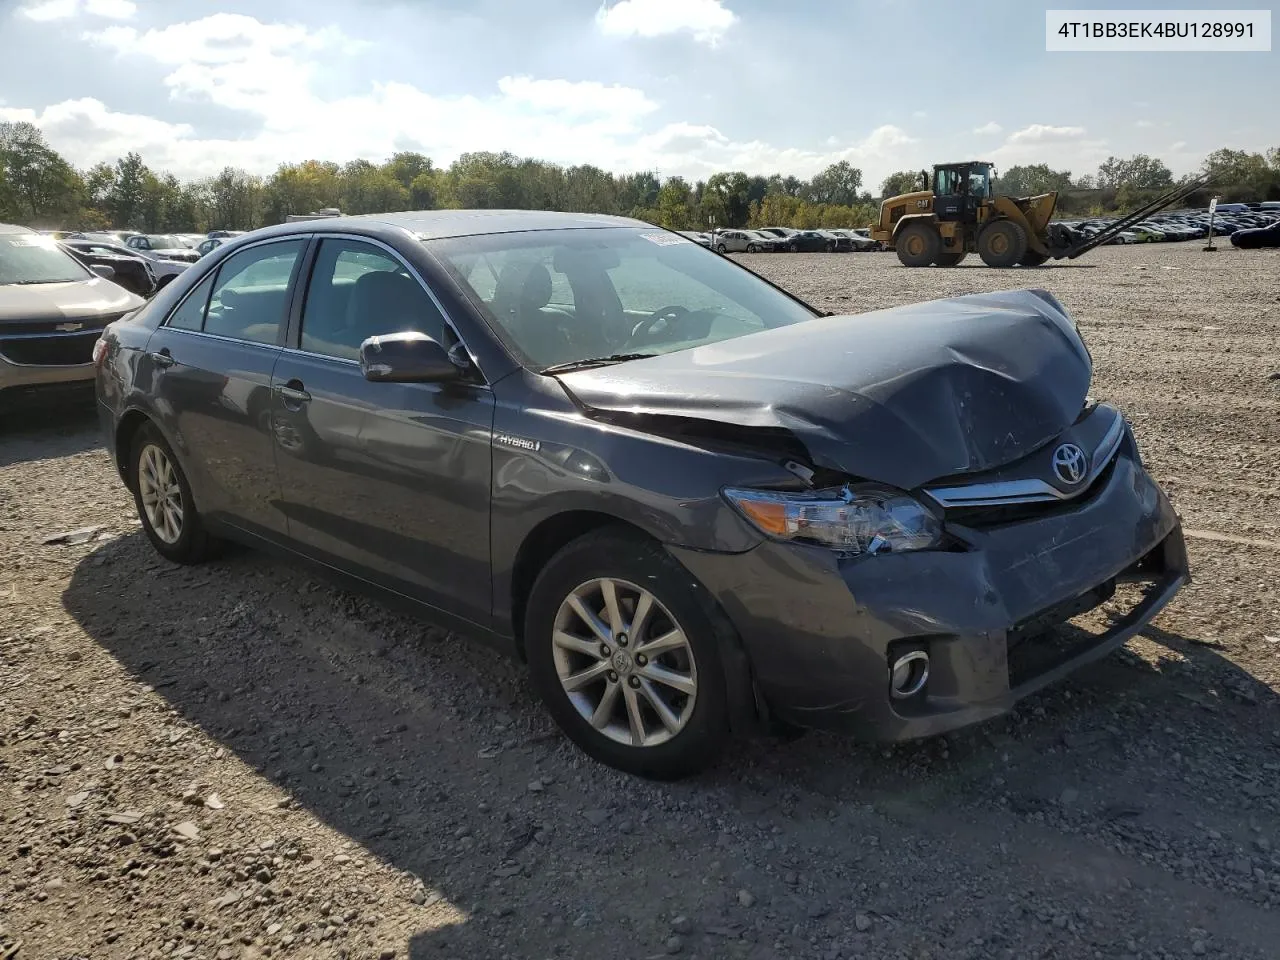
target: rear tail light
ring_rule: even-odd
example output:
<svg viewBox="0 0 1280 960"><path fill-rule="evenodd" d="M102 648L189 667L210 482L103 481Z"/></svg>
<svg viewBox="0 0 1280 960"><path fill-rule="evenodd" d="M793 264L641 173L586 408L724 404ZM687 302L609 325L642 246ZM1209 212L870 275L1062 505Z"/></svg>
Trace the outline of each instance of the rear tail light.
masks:
<svg viewBox="0 0 1280 960"><path fill-rule="evenodd" d="M100 368L107 354L108 350L107 342L103 337L99 337L94 343L92 355L93 361L95 368Z"/></svg>

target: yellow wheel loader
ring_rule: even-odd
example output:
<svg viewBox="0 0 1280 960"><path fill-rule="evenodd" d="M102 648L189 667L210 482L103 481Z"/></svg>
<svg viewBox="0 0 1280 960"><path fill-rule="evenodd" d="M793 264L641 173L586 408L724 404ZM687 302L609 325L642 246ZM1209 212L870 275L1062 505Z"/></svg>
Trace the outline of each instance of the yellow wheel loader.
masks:
<svg viewBox="0 0 1280 960"><path fill-rule="evenodd" d="M990 267L1038 266L1051 259L1074 258L1113 238L1131 225L1175 203L1210 181L1204 175L1187 180L1087 239L1078 240L1070 229L1051 221L1058 200L1056 191L1020 199L996 194L994 168L989 162L968 161L934 166L932 176L922 170L921 190L885 199L880 206L879 222L871 229L871 238L893 248L904 266L955 266L973 251Z"/></svg>

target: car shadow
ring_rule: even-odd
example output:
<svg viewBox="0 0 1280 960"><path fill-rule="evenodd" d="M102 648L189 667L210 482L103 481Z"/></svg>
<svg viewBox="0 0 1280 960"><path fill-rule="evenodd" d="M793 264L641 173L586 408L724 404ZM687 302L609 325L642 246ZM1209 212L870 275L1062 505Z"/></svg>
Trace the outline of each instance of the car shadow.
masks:
<svg viewBox="0 0 1280 960"><path fill-rule="evenodd" d="M664 925L658 892L669 886L672 856L633 856L617 881L635 895L602 900L602 866L618 838L590 834L583 811L633 809L665 811L700 793L713 795L726 815L766 826L782 822L778 803L858 804L885 797L922 815L971 797L981 806L986 774L1014 742L1029 765L1022 775L1036 789L1065 777L1097 777L1096 758L1051 757L1043 748L1069 731L1112 727L1117 745L1181 723L1192 711L1203 735L1178 745L1187 757L1233 740L1246 753L1263 725L1243 736L1238 710L1275 706L1275 695L1216 651L1189 638L1151 627L1144 637L1171 653L1170 662L1114 657L1023 703L1014 716L953 736L887 749L816 733L793 741L737 741L720 767L697 779L667 786L637 781L587 761L556 732L528 689L521 666L495 660L489 650L388 610L257 552L236 550L202 567L177 567L158 558L139 531L98 546L78 563L62 598L67 612L137 682L148 685L176 711L323 823L381 861L420 880L423 927L409 941L409 957L497 956L532 924L566 956L611 956L646 924ZM1251 686L1254 704L1220 701L1171 664L1193 662L1200 674ZM705 860L720 859L716 831L664 837L671 848ZM427 911L448 906L460 919L427 922ZM621 933L599 917L627 909ZM1120 699L1140 707L1118 717L1108 708ZM545 846L547 832L561 831L553 853ZM668 829L661 811L648 829ZM577 905L557 914L547 903Z"/></svg>

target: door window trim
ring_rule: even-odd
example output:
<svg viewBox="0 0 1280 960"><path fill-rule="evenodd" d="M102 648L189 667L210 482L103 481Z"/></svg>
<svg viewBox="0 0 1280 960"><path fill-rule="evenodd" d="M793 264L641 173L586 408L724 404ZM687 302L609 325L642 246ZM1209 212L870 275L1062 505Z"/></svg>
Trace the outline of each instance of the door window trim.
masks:
<svg viewBox="0 0 1280 960"><path fill-rule="evenodd" d="M301 349L301 333L307 299L320 247L325 240L353 241L370 245L384 252L401 265L418 283L437 310L443 322L466 352L471 364L481 379L468 385L489 387L490 381L480 365L476 355L459 331L458 326L421 272L404 258L393 246L378 238L360 234L335 232L311 235L314 242L306 253L305 277L300 274L296 279L296 289L291 306L286 333L282 347L285 352L312 358L319 358L359 366L359 361Z"/></svg>

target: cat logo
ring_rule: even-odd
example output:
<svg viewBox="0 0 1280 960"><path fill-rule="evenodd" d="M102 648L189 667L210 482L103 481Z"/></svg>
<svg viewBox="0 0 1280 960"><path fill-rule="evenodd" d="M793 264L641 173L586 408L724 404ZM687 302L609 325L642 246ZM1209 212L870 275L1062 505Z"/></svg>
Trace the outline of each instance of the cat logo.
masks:
<svg viewBox="0 0 1280 960"><path fill-rule="evenodd" d="M68 322L55 325L54 330L61 332L75 332L83 329L84 325L83 323L75 322Z"/></svg>

